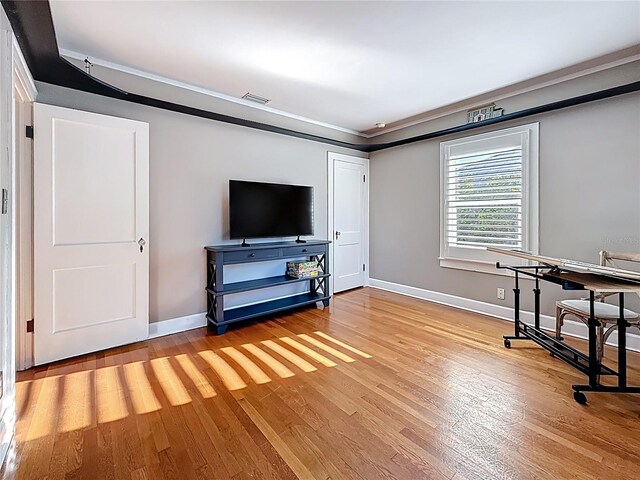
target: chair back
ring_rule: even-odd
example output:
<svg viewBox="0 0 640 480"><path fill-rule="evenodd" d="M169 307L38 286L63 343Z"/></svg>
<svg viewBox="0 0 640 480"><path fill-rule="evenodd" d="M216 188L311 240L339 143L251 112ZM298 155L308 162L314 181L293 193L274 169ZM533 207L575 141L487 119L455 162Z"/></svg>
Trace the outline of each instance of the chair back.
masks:
<svg viewBox="0 0 640 480"><path fill-rule="evenodd" d="M615 263L615 260L633 262L640 264L640 253L615 252L611 252L603 250L599 252L601 266L609 266L621 268ZM640 297L640 293L636 294Z"/></svg>
<svg viewBox="0 0 640 480"><path fill-rule="evenodd" d="M614 261L615 260L627 261L631 262L640 263L640 253L613 252L603 250L599 252L601 266L612 266L617 267Z"/></svg>

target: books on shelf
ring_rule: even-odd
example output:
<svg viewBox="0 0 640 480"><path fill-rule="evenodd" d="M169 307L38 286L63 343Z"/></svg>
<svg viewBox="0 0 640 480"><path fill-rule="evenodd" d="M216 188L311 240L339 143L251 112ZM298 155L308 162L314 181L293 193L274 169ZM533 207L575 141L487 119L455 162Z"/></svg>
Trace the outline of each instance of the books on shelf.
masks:
<svg viewBox="0 0 640 480"><path fill-rule="evenodd" d="M321 274L321 270L318 266L318 261L303 261L299 260L297 261L293 261L287 262L287 276L295 278L313 278L318 276Z"/></svg>

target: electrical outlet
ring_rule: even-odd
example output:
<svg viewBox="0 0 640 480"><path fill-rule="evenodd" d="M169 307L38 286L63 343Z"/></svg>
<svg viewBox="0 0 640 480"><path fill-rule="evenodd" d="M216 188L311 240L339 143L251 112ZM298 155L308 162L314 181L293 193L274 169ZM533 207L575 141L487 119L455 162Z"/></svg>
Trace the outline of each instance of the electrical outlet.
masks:
<svg viewBox="0 0 640 480"><path fill-rule="evenodd" d="M505 299L505 289L503 288L497 288L497 298L503 300Z"/></svg>

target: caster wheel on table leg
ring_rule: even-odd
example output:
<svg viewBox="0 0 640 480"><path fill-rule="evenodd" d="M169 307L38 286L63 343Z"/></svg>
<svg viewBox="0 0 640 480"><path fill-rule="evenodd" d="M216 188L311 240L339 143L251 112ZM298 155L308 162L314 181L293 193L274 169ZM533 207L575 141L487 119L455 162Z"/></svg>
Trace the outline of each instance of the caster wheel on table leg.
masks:
<svg viewBox="0 0 640 480"><path fill-rule="evenodd" d="M578 403L582 405L585 405L587 402L587 397L582 392L578 391L574 392L574 400Z"/></svg>
<svg viewBox="0 0 640 480"><path fill-rule="evenodd" d="M511 348L511 343L509 339L504 339L504 346L509 349Z"/></svg>

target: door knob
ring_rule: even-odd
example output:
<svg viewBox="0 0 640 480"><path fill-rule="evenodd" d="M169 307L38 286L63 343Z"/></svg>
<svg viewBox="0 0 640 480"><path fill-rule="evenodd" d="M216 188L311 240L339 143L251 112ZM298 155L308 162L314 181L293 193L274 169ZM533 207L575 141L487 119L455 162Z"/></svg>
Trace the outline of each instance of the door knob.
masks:
<svg viewBox="0 0 640 480"><path fill-rule="evenodd" d="M335 234L337 240L338 238L341 234L341 233L340 231L336 231Z"/></svg>
<svg viewBox="0 0 640 480"><path fill-rule="evenodd" d="M140 247L140 251L142 254L145 244L146 246L146 241L141 237L138 242L138 244Z"/></svg>

